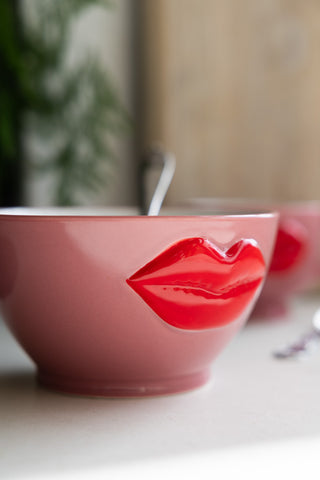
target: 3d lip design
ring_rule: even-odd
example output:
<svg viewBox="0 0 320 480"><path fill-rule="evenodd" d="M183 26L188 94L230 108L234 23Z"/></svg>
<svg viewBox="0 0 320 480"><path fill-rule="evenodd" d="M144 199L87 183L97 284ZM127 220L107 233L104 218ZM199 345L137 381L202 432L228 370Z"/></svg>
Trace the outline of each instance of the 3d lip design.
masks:
<svg viewBox="0 0 320 480"><path fill-rule="evenodd" d="M241 240L226 251L222 251L214 246L208 239L196 237L184 239L172 245L132 275L127 281L128 285L167 323L178 328L188 330L201 330L225 325L235 320L244 310L252 298L263 279L266 269L264 259L260 250L253 240Z"/></svg>
<svg viewBox="0 0 320 480"><path fill-rule="evenodd" d="M306 229L302 224L294 219L290 219L281 222L279 227L272 259L269 271L272 273L281 273L291 269L300 263L300 261L303 257L307 249L308 238Z"/></svg>

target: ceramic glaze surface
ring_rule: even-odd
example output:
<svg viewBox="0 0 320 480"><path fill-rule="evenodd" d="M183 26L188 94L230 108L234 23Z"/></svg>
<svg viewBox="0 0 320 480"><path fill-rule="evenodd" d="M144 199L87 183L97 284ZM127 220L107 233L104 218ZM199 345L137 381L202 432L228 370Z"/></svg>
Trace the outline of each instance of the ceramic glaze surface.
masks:
<svg viewBox="0 0 320 480"><path fill-rule="evenodd" d="M295 295L316 287L320 281L320 204L316 203L285 205L279 207L280 216L279 227L270 268L263 290L254 311L254 316L270 318L275 317L283 317L287 315L290 307L290 299Z"/></svg>
<svg viewBox="0 0 320 480"><path fill-rule="evenodd" d="M231 322L241 314L261 283L265 272L265 262L260 250L252 240L241 240L225 251L220 251L206 238L188 238L173 245L143 267L128 279L128 283L164 321L178 328L190 330L200 330L225 325Z"/></svg>
<svg viewBox="0 0 320 480"><path fill-rule="evenodd" d="M294 269L299 263L303 261L308 252L308 232L301 222L293 219L289 220L285 220L280 221L274 251L269 271L271 275L275 275L280 272L283 272Z"/></svg>
<svg viewBox="0 0 320 480"><path fill-rule="evenodd" d="M178 392L198 387L208 380L212 362L245 323L260 292L270 258L277 225L277 216L273 214L244 216L188 217L125 217L42 215L0 213L0 298L3 316L10 330L37 366L40 382L55 389L79 394L111 396L155 395ZM182 274L187 263L191 278L198 275L193 268L205 273L205 282L209 281L207 274L208 261L220 269L218 276L227 292L231 292L230 305L223 299L221 313L217 301L211 313L212 321L199 311L200 324L205 316L206 328L197 330L178 328L168 323L167 306L165 315L152 308L127 282L145 281L148 273L154 279L166 274L174 283L174 276ZM178 245L183 246L184 259L173 263ZM242 280L246 277L249 283L248 291L238 294L234 288L237 281L241 290L246 288ZM203 299L206 308L207 296L188 294L187 299ZM181 324L183 307L178 305L178 319ZM187 248L185 239L196 239ZM197 323L195 306L192 321Z"/></svg>

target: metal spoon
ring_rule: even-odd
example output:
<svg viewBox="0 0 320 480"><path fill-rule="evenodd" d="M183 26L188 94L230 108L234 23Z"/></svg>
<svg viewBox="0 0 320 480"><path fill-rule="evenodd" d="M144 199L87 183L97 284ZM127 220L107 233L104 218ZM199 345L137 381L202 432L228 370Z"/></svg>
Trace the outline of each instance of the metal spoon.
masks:
<svg viewBox="0 0 320 480"><path fill-rule="evenodd" d="M140 198L140 209L142 214L150 216L155 216L159 215L161 207L175 172L176 162L175 156L170 152L165 151L159 147L152 147L146 152L140 165L140 176L139 180L140 186L139 190ZM162 171L156 187L153 194L149 207L147 209L146 200L146 176L147 170L158 165L162 166Z"/></svg>
<svg viewBox="0 0 320 480"><path fill-rule="evenodd" d="M273 356L278 359L282 359L293 358L297 357L305 353L310 352L316 341L320 341L320 308L315 313L313 317L312 324L312 330L311 330L302 336L296 341L288 345L281 349L277 350L273 352Z"/></svg>

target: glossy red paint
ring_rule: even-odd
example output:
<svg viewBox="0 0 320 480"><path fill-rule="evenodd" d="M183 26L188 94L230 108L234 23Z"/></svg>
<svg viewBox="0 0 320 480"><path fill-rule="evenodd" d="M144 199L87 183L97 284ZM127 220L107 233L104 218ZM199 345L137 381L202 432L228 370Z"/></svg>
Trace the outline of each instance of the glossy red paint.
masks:
<svg viewBox="0 0 320 480"><path fill-rule="evenodd" d="M158 315L169 324L180 329L193 330L201 330L225 325L237 319L249 303L263 279L265 272L265 263L262 253L253 240L241 240L235 244L227 251L222 251L217 248L207 239L198 237L181 240L170 247L152 260L130 277L127 282Z"/></svg>
<svg viewBox="0 0 320 480"><path fill-rule="evenodd" d="M285 272L299 264L302 259L307 249L308 238L307 237L307 233L303 225L293 219L292 220L282 221L280 224L276 240L274 252L270 267L270 273L278 273Z"/></svg>

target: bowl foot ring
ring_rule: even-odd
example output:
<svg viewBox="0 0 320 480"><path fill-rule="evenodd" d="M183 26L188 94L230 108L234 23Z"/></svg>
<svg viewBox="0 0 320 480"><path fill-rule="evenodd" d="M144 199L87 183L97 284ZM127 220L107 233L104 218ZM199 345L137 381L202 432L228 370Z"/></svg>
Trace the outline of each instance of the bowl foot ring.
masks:
<svg viewBox="0 0 320 480"><path fill-rule="evenodd" d="M209 381L211 370L207 369L200 372L157 380L123 381L124 382L105 381L87 380L77 379L49 374L39 370L37 378L40 385L58 392L80 396L116 398L121 397L141 397L166 395L180 393L196 389L204 385Z"/></svg>

